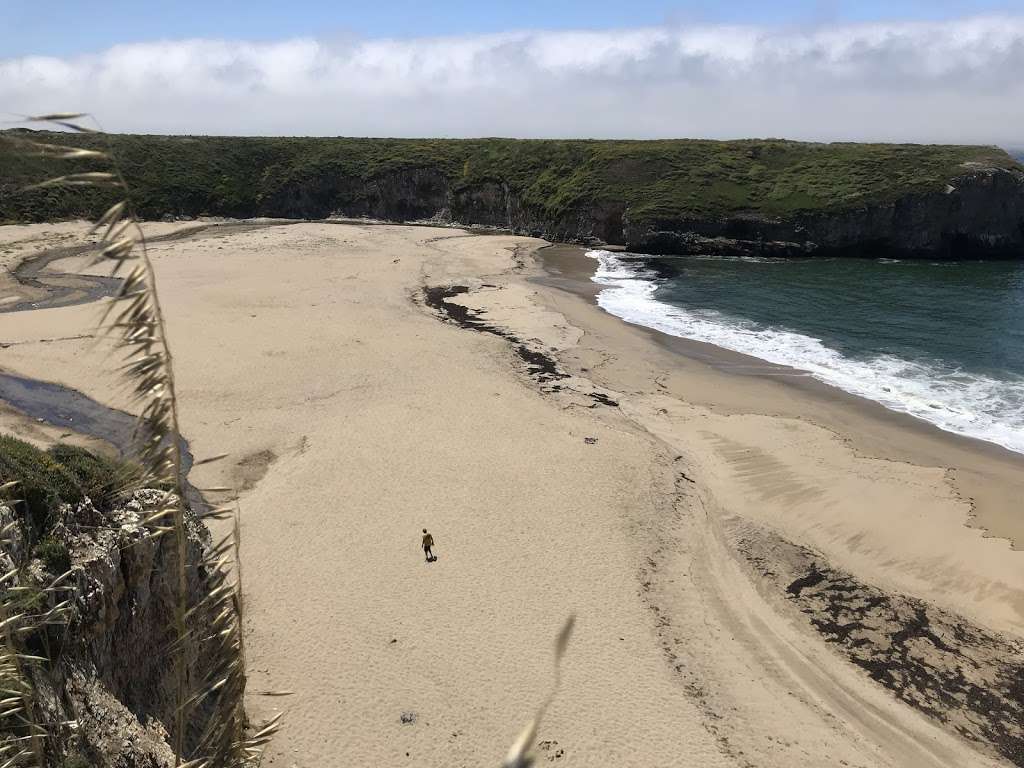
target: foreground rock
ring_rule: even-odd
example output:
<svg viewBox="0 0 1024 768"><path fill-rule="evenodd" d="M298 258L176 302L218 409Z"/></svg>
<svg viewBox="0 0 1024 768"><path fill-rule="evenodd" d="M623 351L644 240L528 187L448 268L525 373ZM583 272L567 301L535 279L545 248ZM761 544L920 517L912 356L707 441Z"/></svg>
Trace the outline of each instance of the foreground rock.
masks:
<svg viewBox="0 0 1024 768"><path fill-rule="evenodd" d="M49 534L49 541L66 545L72 572L66 593L49 597L51 605L62 596L73 601L67 623L33 633L27 640L28 651L51 659L29 669L35 693L36 721L46 723L51 737L45 740L49 765L106 768L167 768L176 765L167 734L173 729L176 704L174 658L170 650L175 638L176 573L173 535L154 538L142 523L147 513L156 508L162 493L143 489L109 511L98 510L89 499L61 508L60 519ZM197 521L189 523L189 603L195 606L206 589L200 562L206 531ZM58 575L46 561L36 558L22 566L21 586L42 586ZM16 529L3 554L5 571L26 553L24 534ZM190 716L186 744L194 744L210 713L201 706ZM185 656L190 675L195 675L200 663L194 652ZM201 633L207 621L201 613L192 617L192 628ZM0 515L10 521L11 509L0 505Z"/></svg>

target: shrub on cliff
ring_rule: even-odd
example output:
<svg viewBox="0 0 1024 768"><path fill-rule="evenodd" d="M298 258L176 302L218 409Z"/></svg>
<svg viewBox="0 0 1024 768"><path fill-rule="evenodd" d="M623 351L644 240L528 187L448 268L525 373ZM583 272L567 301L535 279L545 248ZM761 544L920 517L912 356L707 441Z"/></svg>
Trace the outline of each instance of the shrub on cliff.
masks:
<svg viewBox="0 0 1024 768"><path fill-rule="evenodd" d="M58 576L68 571L71 566L70 554L67 544L52 536L47 536L33 549L33 554L41 560L49 573Z"/></svg>
<svg viewBox="0 0 1024 768"><path fill-rule="evenodd" d="M16 506L31 524L34 539L41 539L52 525L54 512L61 503L77 503L87 495L98 508L107 507L115 501L117 494L140 476L140 470L132 465L107 458L80 447L59 443L45 452L12 436L0 436L0 483L14 481L18 483L7 495L22 502Z"/></svg>
<svg viewBox="0 0 1024 768"><path fill-rule="evenodd" d="M83 492L74 475L53 457L30 444L10 436L0 435L0 484L14 481L19 484L12 489L11 495L20 502L16 506L20 512L24 513L36 537L41 537L50 526L52 512L61 502L76 503L82 499Z"/></svg>
<svg viewBox="0 0 1024 768"><path fill-rule="evenodd" d="M138 469L123 462L110 459L77 446L60 443L50 448L47 453L73 476L83 494L89 497L95 506L102 508L108 507L122 489L131 484L140 474Z"/></svg>

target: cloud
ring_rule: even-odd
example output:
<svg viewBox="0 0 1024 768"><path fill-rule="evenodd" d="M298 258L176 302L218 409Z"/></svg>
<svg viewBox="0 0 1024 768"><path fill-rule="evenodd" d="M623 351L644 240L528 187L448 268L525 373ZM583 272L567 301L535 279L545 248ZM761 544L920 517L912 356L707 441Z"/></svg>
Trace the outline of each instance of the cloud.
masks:
<svg viewBox="0 0 1024 768"><path fill-rule="evenodd" d="M85 109L97 115L108 130L161 133L433 136L602 137L705 137L778 136L811 139L1024 143L1024 15L922 23L886 23L789 28L699 25L605 31L531 32L405 40L291 40L259 42L196 39L119 45L100 53L66 58L32 56L0 61L0 109L21 113Z"/></svg>

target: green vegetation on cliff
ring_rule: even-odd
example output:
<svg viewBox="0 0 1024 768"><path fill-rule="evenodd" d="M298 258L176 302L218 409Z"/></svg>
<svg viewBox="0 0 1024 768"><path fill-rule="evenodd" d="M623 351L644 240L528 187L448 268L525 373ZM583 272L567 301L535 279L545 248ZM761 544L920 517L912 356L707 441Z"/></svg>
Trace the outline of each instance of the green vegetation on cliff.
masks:
<svg viewBox="0 0 1024 768"><path fill-rule="evenodd" d="M1005 151L992 147L868 144L815 144L776 140L708 141L700 140L624 141L479 139L467 140L424 139L268 138L182 137L115 135L109 137L133 194L137 210L142 217L213 215L320 217L336 211L331 205L366 194L353 188L403 172L425 171L456 194L490 184L505 185L536 216L552 222L593 206L628 208L632 221L672 218L707 218L749 213L769 217L839 210L895 200L915 192L939 191L973 164L989 167L1021 168ZM0 136L0 221L40 221L99 214L114 197L94 188L19 190L32 183L71 170L88 170L89 165L21 155L15 143L18 137L53 143L103 147L103 137L15 131ZM338 197L339 179L349 196ZM318 198L301 190L322 190Z"/></svg>
<svg viewBox="0 0 1024 768"><path fill-rule="evenodd" d="M7 491L3 498L16 498L15 509L22 513L30 524L35 537L40 537L52 526L57 509L61 503L75 504L88 495L96 506L104 508L112 502L117 492L138 476L138 470L132 465L106 458L80 447L60 443L44 451L12 436L0 435L0 484L16 481L17 485Z"/></svg>

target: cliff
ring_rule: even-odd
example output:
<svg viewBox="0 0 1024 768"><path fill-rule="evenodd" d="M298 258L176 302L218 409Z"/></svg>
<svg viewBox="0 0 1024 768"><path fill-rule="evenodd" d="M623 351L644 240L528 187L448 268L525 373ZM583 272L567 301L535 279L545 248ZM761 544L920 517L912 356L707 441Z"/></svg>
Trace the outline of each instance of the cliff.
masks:
<svg viewBox="0 0 1024 768"><path fill-rule="evenodd" d="M91 457L78 449L49 455L6 437L0 439L0 476L18 479L23 501L0 504L0 527L5 531L0 547L0 567L9 578L0 588L5 607L29 618L18 623L32 628L28 634L19 633L23 651L40 658L25 669L32 687L32 721L46 724L44 766L108 768L170 768L176 764L170 742L175 722L175 612L177 591L174 536L153 537L143 522L158 507L163 492L143 489L116 501L94 487L82 487L82 472L66 472L67 465L51 460L54 455L77 461L76 471ZM210 588L202 562L203 549L209 546L207 530L196 520L189 521L187 562L189 605L197 605ZM191 710L184 739L186 752L196 745L211 716L213 704L209 699ZM210 634L211 619L202 608L189 617L189 627L198 637ZM184 662L191 679L201 675L204 663L190 643ZM46 626L38 620L62 600L71 602L61 621ZM0 745L19 732L0 716ZM57 592L42 591L57 577L71 571Z"/></svg>
<svg viewBox="0 0 1024 768"><path fill-rule="evenodd" d="M322 218L330 216L369 217L393 221L429 221L496 227L561 241L610 243L649 253L757 253L769 255L894 255L931 258L1024 257L1024 168L1002 149L986 147L864 144L815 144L777 140L697 141L430 140L125 136L110 136L111 148L123 168L140 215L147 218L200 216ZM31 136L41 141L104 146L102 137L33 132L6 132L0 163L0 221L46 220L99 214L114 197L101 191L21 190L25 186L70 168L46 157L25 157L16 141Z"/></svg>
<svg viewBox="0 0 1024 768"><path fill-rule="evenodd" d="M968 166L941 190L916 190L894 200L870 202L854 207L824 211L798 211L789 216L772 217L742 214L715 219L682 219L667 217L648 222L627 234L627 248L640 252L662 254L711 253L740 255L793 256L817 255L836 256L885 256L911 258L1024 258L1024 173L1016 169Z"/></svg>

